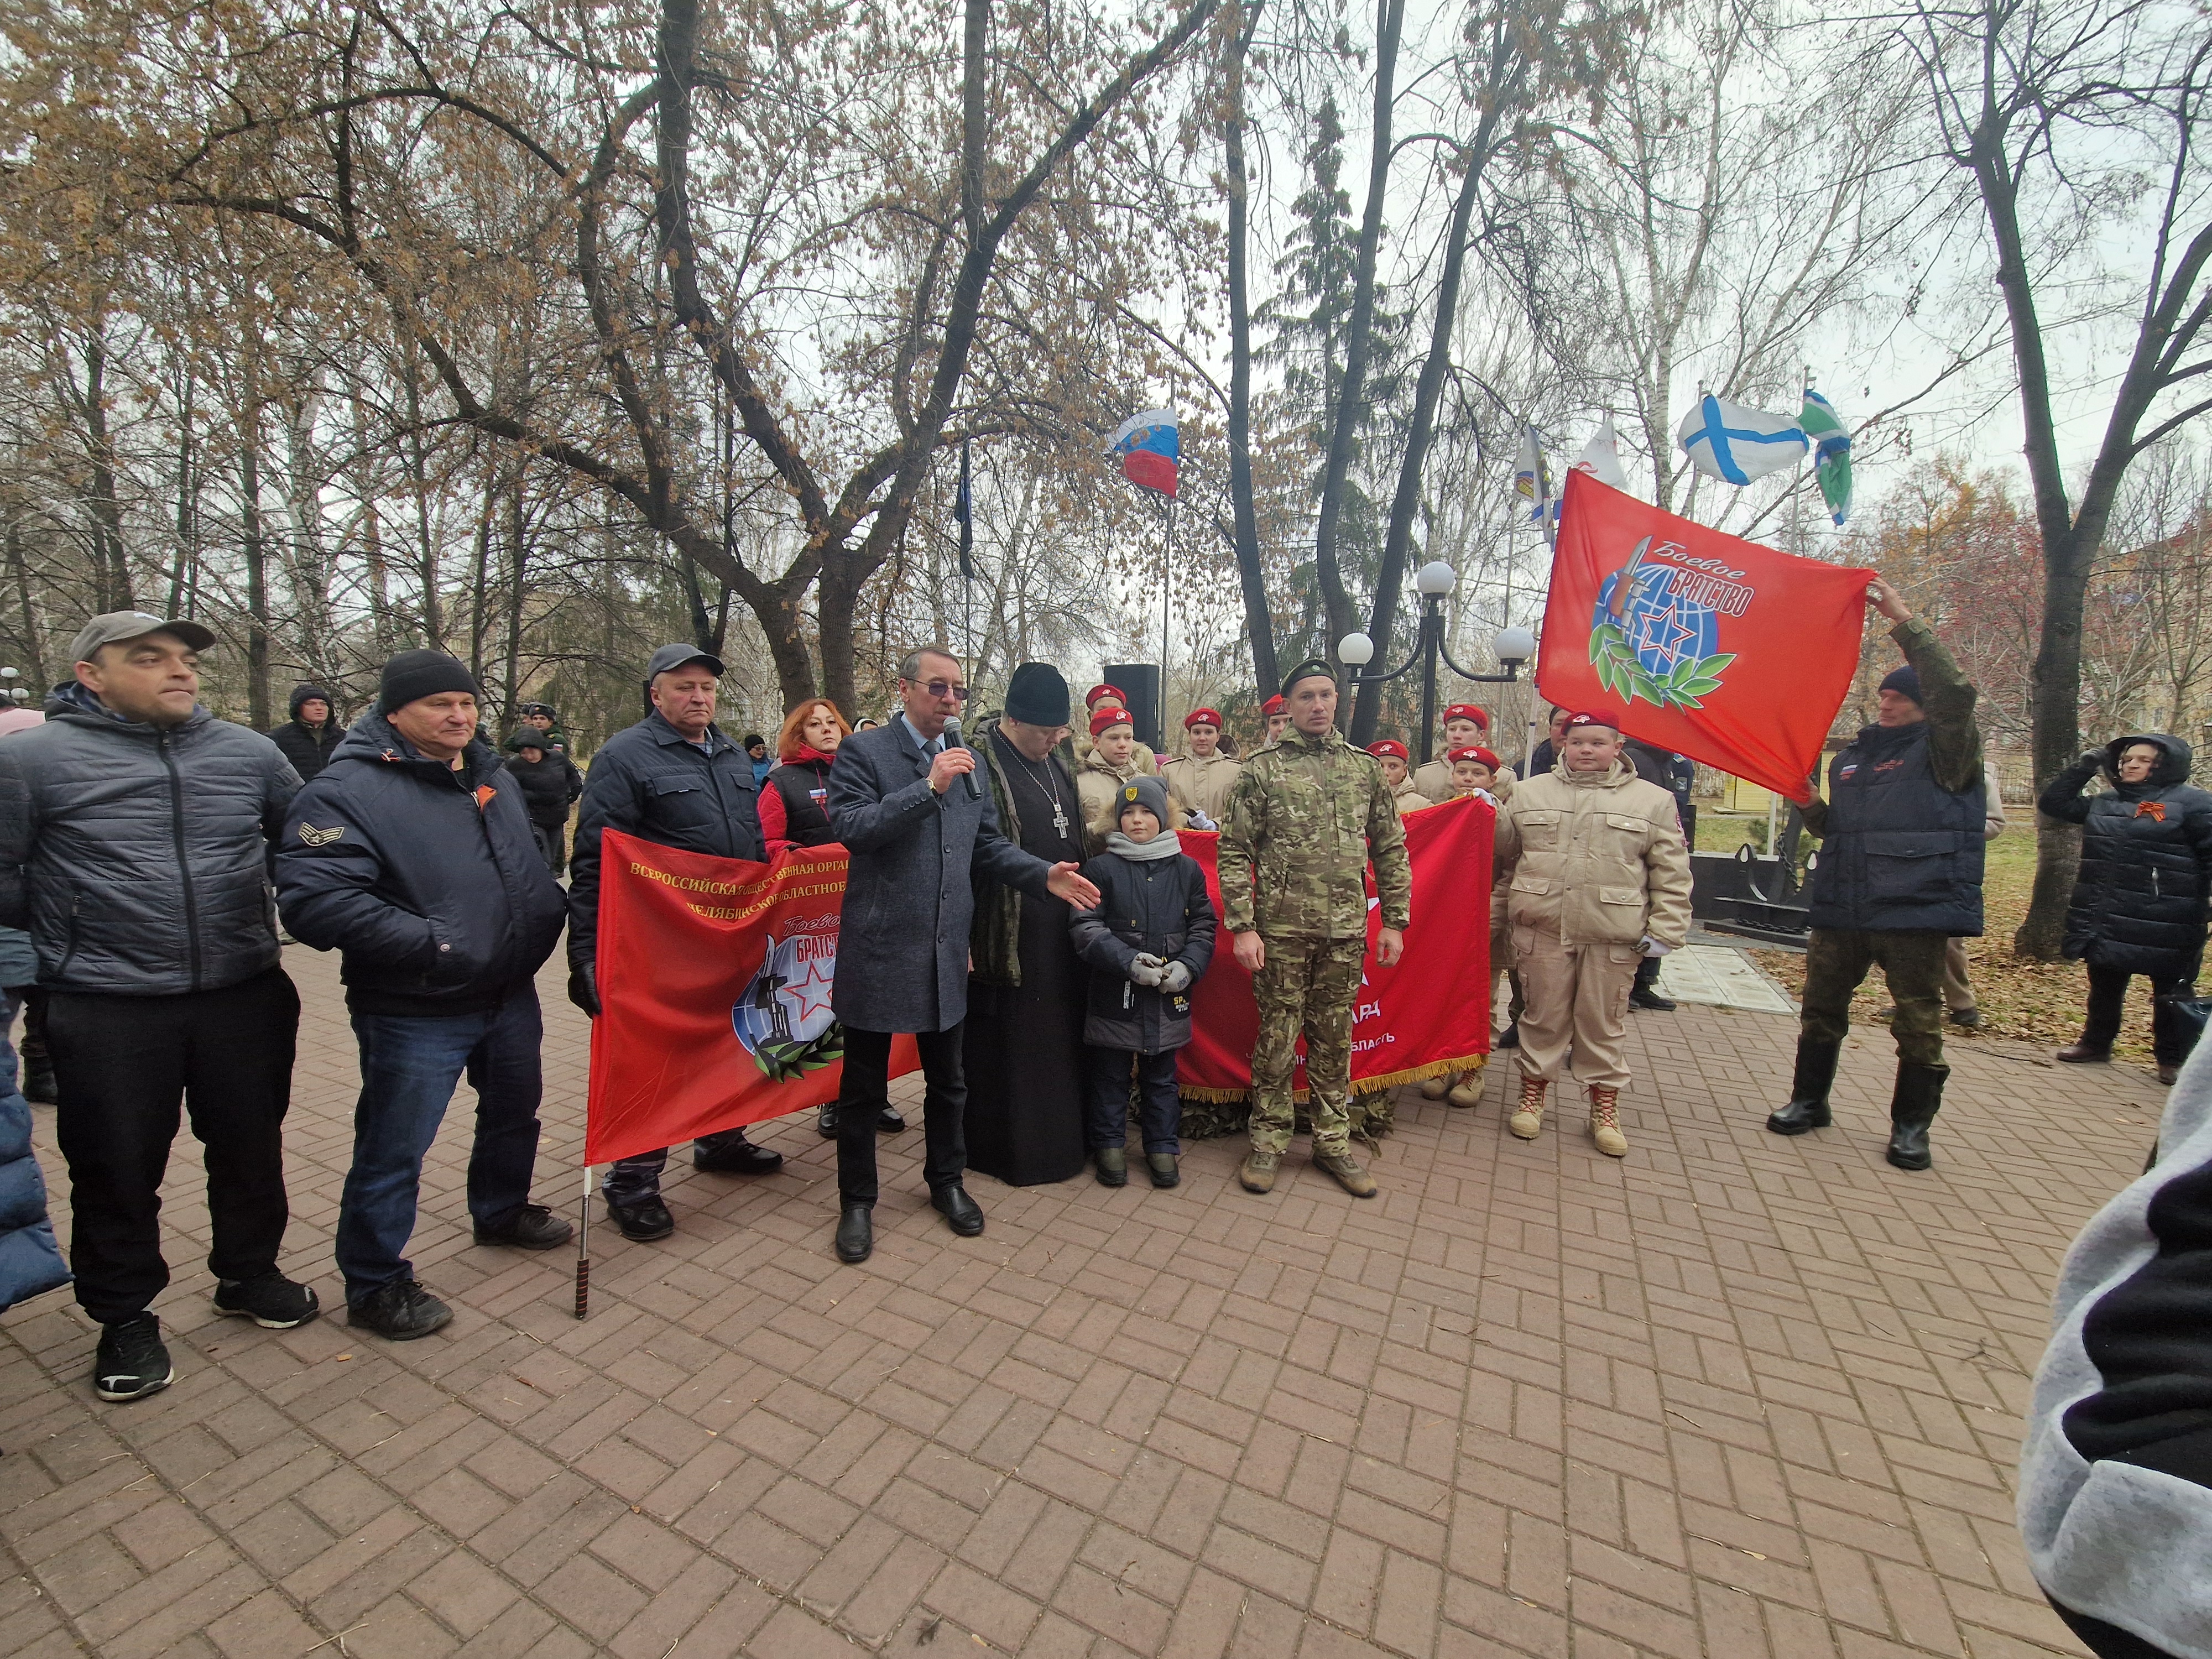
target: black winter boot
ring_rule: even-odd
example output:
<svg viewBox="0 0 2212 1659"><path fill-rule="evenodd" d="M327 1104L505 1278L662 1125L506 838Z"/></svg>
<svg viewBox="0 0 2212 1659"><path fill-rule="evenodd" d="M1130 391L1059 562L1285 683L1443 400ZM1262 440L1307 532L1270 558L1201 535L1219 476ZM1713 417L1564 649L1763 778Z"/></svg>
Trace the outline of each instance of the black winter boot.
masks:
<svg viewBox="0 0 2212 1659"><path fill-rule="evenodd" d="M1791 1098L1784 1107L1771 1115L1765 1126L1772 1133L1795 1136L1832 1124L1829 1096L1839 1062L1841 1042L1801 1035L1797 1045Z"/></svg>
<svg viewBox="0 0 2212 1659"><path fill-rule="evenodd" d="M1900 1061L1898 1066L1892 1107L1893 1132L1886 1153L1888 1161L1898 1168L1916 1171L1929 1169L1932 1160L1929 1145L1929 1129L1939 1109L1948 1066L1929 1066Z"/></svg>

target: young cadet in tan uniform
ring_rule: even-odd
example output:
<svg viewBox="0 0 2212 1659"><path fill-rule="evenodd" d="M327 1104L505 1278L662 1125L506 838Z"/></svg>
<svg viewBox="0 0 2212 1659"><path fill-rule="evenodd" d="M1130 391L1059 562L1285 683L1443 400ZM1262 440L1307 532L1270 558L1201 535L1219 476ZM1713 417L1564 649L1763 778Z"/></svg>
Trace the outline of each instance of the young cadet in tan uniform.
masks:
<svg viewBox="0 0 2212 1659"><path fill-rule="evenodd" d="M1370 744L1366 751L1377 759L1401 817L1407 813L1434 804L1434 799L1415 789L1408 771L1409 755L1405 744L1395 739L1382 739Z"/></svg>
<svg viewBox="0 0 2212 1659"><path fill-rule="evenodd" d="M1280 740L1290 727L1291 717L1287 702L1284 695L1279 694L1267 699L1261 707L1266 726L1261 747L1273 744Z"/></svg>
<svg viewBox="0 0 2212 1659"><path fill-rule="evenodd" d="M1474 704L1453 704L1445 709L1441 721L1444 744L1440 757L1425 763L1413 774L1413 787L1431 802L1447 800L1456 793L1449 757L1453 751L1478 746L1486 742L1490 719L1485 710ZM1516 778L1512 770L1492 761L1493 780L1486 785L1500 801L1510 798Z"/></svg>
<svg viewBox="0 0 2212 1659"><path fill-rule="evenodd" d="M1188 751L1160 763L1159 772L1176 803L1188 813L1203 816L1208 822L1195 826L1203 829L1218 829L1226 811L1228 797L1240 770L1237 760L1218 751L1223 721L1218 712L1208 707L1192 710L1184 720Z"/></svg>
<svg viewBox="0 0 2212 1659"><path fill-rule="evenodd" d="M1493 915L1510 928L1513 957L1528 1003L1519 1020L1521 1091L1508 1127L1522 1139L1539 1134L1548 1085L1559 1077L1571 1043L1573 1075L1589 1087L1592 1139L1604 1154L1624 1157L1628 1146L1617 1118L1617 1095L1631 1081L1623 1055L1628 998L1640 958L1678 948L1686 941L1691 918L1691 873L1673 797L1667 790L1639 779L1624 757L1615 715L1579 712L1568 720L1553 773L1522 781L1498 813Z"/></svg>
<svg viewBox="0 0 2212 1659"><path fill-rule="evenodd" d="M1106 709L1127 710L1127 696L1118 688L1103 683L1086 692L1085 701L1090 718L1094 724L1097 714ZM1161 769L1158 757L1149 745L1132 737L1129 776L1158 774ZM1074 746L1079 762L1091 755L1092 744L1085 740L1082 728L1078 728ZM1133 715L1130 717L1133 734Z"/></svg>

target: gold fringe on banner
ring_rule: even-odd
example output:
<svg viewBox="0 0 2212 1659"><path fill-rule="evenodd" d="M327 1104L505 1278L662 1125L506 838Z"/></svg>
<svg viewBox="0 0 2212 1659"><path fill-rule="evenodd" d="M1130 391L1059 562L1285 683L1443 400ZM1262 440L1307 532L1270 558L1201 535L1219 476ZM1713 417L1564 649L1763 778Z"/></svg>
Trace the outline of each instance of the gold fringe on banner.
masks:
<svg viewBox="0 0 2212 1659"><path fill-rule="evenodd" d="M1352 1092L1355 1097L1437 1077L1468 1072L1482 1072L1486 1068L1487 1054L1477 1054L1464 1057L1435 1061L1397 1072L1353 1080ZM1192 1100L1213 1103L1231 1103L1249 1098L1250 1089L1230 1089L1179 1085L1179 1094ZM1310 1091L1302 1088L1293 1091L1294 1103L1305 1104L1310 1100Z"/></svg>

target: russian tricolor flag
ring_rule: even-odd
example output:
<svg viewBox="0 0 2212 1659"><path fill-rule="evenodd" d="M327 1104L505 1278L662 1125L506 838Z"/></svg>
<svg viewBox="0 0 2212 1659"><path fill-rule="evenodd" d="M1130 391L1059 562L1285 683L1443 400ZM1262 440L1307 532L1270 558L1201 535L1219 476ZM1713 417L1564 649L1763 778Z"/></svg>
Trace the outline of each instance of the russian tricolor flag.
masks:
<svg viewBox="0 0 2212 1659"><path fill-rule="evenodd" d="M1124 475L1131 483L1174 498L1176 494L1179 468L1178 416L1172 408L1141 411L1123 422L1114 435L1110 453L1120 459Z"/></svg>

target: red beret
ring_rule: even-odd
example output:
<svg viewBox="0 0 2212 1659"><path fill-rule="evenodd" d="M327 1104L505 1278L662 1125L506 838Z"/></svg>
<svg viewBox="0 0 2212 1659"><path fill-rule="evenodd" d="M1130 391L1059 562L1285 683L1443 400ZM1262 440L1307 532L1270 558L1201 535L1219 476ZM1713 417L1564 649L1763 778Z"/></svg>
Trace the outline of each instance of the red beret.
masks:
<svg viewBox="0 0 2212 1659"><path fill-rule="evenodd" d="M1210 708L1199 708L1193 710L1186 715L1183 724L1187 730L1198 724L1208 724L1218 729L1225 723L1218 711Z"/></svg>
<svg viewBox="0 0 2212 1659"><path fill-rule="evenodd" d="M1133 726L1133 718L1126 709L1116 708L1095 712L1090 722L1090 734L1095 738L1104 732L1116 726Z"/></svg>
<svg viewBox="0 0 2212 1659"><path fill-rule="evenodd" d="M1448 762L1455 763L1462 761L1477 762L1494 772L1498 769L1500 763L1498 757L1486 746L1462 746L1450 750L1446 757Z"/></svg>
<svg viewBox="0 0 2212 1659"><path fill-rule="evenodd" d="M1287 707L1285 700L1281 695L1278 694L1267 699L1262 705L1261 713L1266 716L1271 716L1286 712Z"/></svg>
<svg viewBox="0 0 2212 1659"><path fill-rule="evenodd" d="M1369 745L1367 752L1379 758L1387 756L1394 757L1402 761L1409 760L1408 751L1405 744L1395 739L1381 739Z"/></svg>
<svg viewBox="0 0 2212 1659"><path fill-rule="evenodd" d="M1449 706L1444 709L1442 718L1445 724L1458 718L1472 721L1486 732L1490 730L1490 720L1486 711L1480 707L1473 704L1458 703Z"/></svg>
<svg viewBox="0 0 2212 1659"><path fill-rule="evenodd" d="M1127 707L1127 696L1118 688L1108 684L1102 684L1091 689L1085 696L1085 708L1094 709L1102 698L1110 696L1118 702Z"/></svg>
<svg viewBox="0 0 2212 1659"><path fill-rule="evenodd" d="M1620 718L1610 710L1593 710L1575 713L1567 720L1567 730L1571 731L1581 727L1601 726L1620 733L1621 729Z"/></svg>

